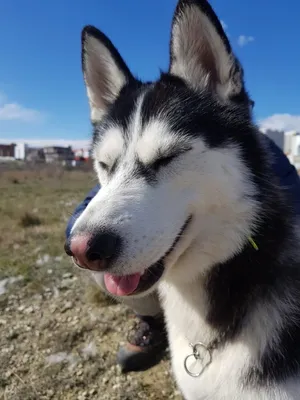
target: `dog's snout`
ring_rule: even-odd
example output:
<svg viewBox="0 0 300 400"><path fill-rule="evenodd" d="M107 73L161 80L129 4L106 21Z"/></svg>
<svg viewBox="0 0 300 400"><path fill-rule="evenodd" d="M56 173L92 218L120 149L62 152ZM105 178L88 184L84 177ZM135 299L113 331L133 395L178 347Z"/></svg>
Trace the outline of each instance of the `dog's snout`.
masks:
<svg viewBox="0 0 300 400"><path fill-rule="evenodd" d="M95 235L79 234L72 237L71 240L65 243L65 250L68 255L73 257L75 262L79 267L96 271L102 271L108 268L111 261L118 253L120 249L120 245L121 241L119 236L113 233L107 232L101 232Z"/></svg>
<svg viewBox="0 0 300 400"><path fill-rule="evenodd" d="M120 238L116 234L109 232L103 232L105 233L100 233L92 237L87 250L86 254L88 261L105 260L110 260L118 253L120 244Z"/></svg>
<svg viewBox="0 0 300 400"><path fill-rule="evenodd" d="M69 256L73 256L73 254L71 250L71 241L68 239L65 243L64 245L64 249L67 255Z"/></svg>

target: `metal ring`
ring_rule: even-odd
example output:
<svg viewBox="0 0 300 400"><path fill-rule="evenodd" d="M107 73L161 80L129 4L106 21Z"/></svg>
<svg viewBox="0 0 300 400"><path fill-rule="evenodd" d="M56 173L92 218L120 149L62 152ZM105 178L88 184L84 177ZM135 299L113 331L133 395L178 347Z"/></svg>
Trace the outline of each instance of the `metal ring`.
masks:
<svg viewBox="0 0 300 400"><path fill-rule="evenodd" d="M188 355L185 359L184 362L184 367L186 372L192 377L197 377L201 376L204 371L207 367L212 361L212 355L211 351L206 345L201 342L199 342L191 346L193 351L193 353ZM200 347L204 349L205 349L208 354L209 358L208 361L201 365L201 370L197 373L195 373L191 372L187 364L188 360L193 356L194 360L203 362L203 357L201 357L199 352L198 349Z"/></svg>
<svg viewBox="0 0 300 400"><path fill-rule="evenodd" d="M188 374L189 375L192 377L199 377L202 373L204 369L203 365L202 367L201 365L201 369L199 373L194 373L190 371L187 365L188 360L192 357L198 361L195 357L194 354L191 354L187 356L184 361L184 366L185 370Z"/></svg>
<svg viewBox="0 0 300 400"><path fill-rule="evenodd" d="M208 354L209 357L208 364L210 364L212 360L212 353L210 349L203 343L202 342L198 342L193 345L193 354L196 355L196 354L200 356L198 357L201 358L198 349L199 348L205 349L205 350ZM203 360L203 357L202 358Z"/></svg>

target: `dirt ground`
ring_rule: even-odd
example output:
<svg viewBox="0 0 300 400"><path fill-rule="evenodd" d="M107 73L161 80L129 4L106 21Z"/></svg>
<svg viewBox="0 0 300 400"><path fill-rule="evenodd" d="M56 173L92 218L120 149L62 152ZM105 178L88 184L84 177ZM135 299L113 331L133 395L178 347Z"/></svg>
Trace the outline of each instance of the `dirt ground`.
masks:
<svg viewBox="0 0 300 400"><path fill-rule="evenodd" d="M59 168L41 168L0 170L0 203L1 225L0 248L0 400L41 400L45 399L78 400L90 399L105 400L168 399L181 400L180 395L174 384L170 371L168 356L157 366L145 372L122 374L115 362L116 352L132 322L131 313L122 305L113 303L102 295L93 283L75 269L63 251L65 225L75 206L95 183L93 173L86 171L66 171Z"/></svg>

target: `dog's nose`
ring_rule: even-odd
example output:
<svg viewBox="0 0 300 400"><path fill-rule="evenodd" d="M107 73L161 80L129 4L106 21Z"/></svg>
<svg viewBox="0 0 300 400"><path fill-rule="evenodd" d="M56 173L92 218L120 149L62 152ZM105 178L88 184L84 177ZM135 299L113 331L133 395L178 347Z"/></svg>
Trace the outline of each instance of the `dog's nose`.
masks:
<svg viewBox="0 0 300 400"><path fill-rule="evenodd" d="M65 243L64 245L64 249L67 255L69 256L73 256L73 253L71 251L71 242L69 238Z"/></svg>
<svg viewBox="0 0 300 400"><path fill-rule="evenodd" d="M110 232L104 232L93 236L89 243L88 249L86 253L87 258L89 261L102 260L110 260L118 253L121 241L119 236L114 233Z"/></svg>
<svg viewBox="0 0 300 400"><path fill-rule="evenodd" d="M111 261L118 253L120 249L120 245L121 241L119 236L110 232L103 232L92 236L80 234L71 238L71 240L66 242L65 246L65 250L68 255L73 257L75 262L79 267L96 271L102 271L108 268Z"/></svg>

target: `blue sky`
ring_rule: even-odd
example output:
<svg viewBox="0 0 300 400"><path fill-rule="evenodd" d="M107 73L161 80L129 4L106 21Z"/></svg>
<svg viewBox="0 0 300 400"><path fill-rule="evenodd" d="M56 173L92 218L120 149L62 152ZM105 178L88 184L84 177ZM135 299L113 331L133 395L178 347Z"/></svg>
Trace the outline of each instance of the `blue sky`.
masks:
<svg viewBox="0 0 300 400"><path fill-rule="evenodd" d="M8 0L0 0L0 47L1 51L0 74L0 140L30 139L41 140L51 139L71 141L90 139L89 111L81 72L80 57L80 35L82 27L87 24L93 24L106 33L117 47L133 72L143 79L154 79L158 74L159 68L166 68L168 64L168 50L171 19L177 0ZM245 68L247 87L256 103L255 112L256 119L263 122L263 127L275 127L287 129L300 129L300 54L299 50L300 30L299 26L300 4L299 0L290 0L286 2L253 0L211 0L212 5L225 25L234 49Z"/></svg>

